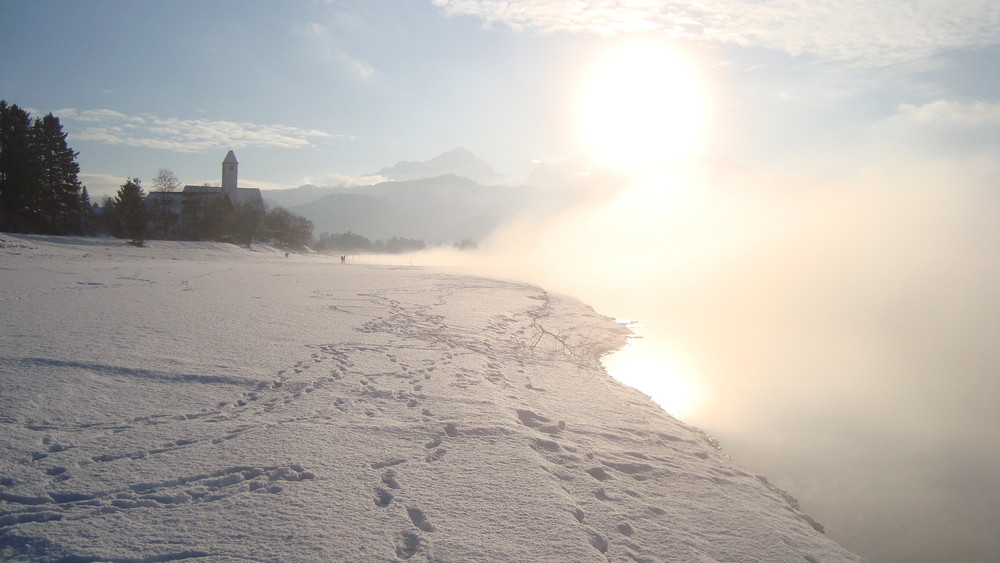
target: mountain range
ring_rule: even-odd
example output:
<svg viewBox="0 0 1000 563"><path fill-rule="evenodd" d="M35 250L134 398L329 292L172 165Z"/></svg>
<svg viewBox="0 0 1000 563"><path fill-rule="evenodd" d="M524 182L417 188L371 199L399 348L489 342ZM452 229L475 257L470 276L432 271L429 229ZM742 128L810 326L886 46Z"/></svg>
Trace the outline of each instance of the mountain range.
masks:
<svg viewBox="0 0 1000 563"><path fill-rule="evenodd" d="M448 244L465 239L482 240L504 223L530 212L555 213L576 203L587 190L566 189L583 186L581 170L587 165L578 159L559 164L541 164L527 182L519 182L515 179L498 173L485 161L466 149L460 147L423 162L401 161L370 176L386 179L373 185L320 187L311 185L285 190L265 190L262 196L273 206L282 206L313 221L315 234L353 232L375 240L396 236L420 239L431 245Z"/></svg>

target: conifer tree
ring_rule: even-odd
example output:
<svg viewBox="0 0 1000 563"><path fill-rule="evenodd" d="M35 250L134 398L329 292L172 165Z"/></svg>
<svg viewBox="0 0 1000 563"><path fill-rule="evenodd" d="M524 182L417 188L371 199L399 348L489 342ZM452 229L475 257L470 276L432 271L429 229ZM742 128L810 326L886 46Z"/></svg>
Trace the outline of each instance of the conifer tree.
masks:
<svg viewBox="0 0 1000 563"><path fill-rule="evenodd" d="M6 101L0 101L0 210L0 230L19 232L30 230L29 218L39 211L37 199L40 165L39 158L34 146L31 120L29 114L15 104L8 105Z"/></svg>
<svg viewBox="0 0 1000 563"><path fill-rule="evenodd" d="M58 119L50 113L42 118L35 120L33 129L37 152L40 157L40 182L38 230L57 234L80 233L82 229L82 202L81 185L78 179L79 167L76 158L78 154L70 149L66 142L66 136Z"/></svg>
<svg viewBox="0 0 1000 563"><path fill-rule="evenodd" d="M131 243L141 247L144 241L147 223L145 215L144 202L144 192L139 178L129 178L119 189L114 202L115 215L119 222L121 232L125 237L132 238Z"/></svg>
<svg viewBox="0 0 1000 563"><path fill-rule="evenodd" d="M81 190L81 194L79 202L80 226L81 233L87 235L93 235L97 232L97 227L94 215L94 205L91 201L86 187L84 185Z"/></svg>
<svg viewBox="0 0 1000 563"><path fill-rule="evenodd" d="M0 100L0 230L27 232L43 232L56 234L79 233L83 231L85 203L78 178L79 168L76 158L78 154L70 149L58 118L50 114L32 121L28 113L16 105Z"/></svg>

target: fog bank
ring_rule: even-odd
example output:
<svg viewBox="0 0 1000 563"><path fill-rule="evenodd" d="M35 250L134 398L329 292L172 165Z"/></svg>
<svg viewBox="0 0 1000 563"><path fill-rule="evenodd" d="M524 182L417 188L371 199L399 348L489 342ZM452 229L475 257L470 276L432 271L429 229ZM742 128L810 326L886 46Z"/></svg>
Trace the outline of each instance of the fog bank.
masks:
<svg viewBox="0 0 1000 563"><path fill-rule="evenodd" d="M1000 255L1000 198L997 171L959 169L933 163L907 168L886 166L860 172L853 177L778 178L761 175L728 161L697 161L663 171L655 177L622 185L542 225L533 220L511 226L490 241L479 265L498 275L521 277L580 298L606 314L639 321L643 338L620 365L611 365L612 374L648 393L671 413L714 434L732 456L797 496L805 509L825 525L830 536L861 555L880 561L986 560L1000 558L1000 493L995 486L1000 473L999 355L992 349L1000 328Z"/></svg>

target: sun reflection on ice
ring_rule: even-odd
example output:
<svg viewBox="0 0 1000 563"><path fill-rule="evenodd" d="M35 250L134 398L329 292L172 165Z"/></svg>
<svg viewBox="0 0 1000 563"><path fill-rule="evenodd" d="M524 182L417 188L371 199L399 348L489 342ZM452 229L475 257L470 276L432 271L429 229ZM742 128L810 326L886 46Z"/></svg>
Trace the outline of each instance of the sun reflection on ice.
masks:
<svg viewBox="0 0 1000 563"><path fill-rule="evenodd" d="M698 412L702 405L705 397L705 390L699 381L689 362L684 359L681 354L664 347L655 345L641 335L643 326L635 323L627 323L634 334L623 349L603 357L603 364L610 375L620 382L637 389L648 395L667 412L676 418L683 420Z"/></svg>

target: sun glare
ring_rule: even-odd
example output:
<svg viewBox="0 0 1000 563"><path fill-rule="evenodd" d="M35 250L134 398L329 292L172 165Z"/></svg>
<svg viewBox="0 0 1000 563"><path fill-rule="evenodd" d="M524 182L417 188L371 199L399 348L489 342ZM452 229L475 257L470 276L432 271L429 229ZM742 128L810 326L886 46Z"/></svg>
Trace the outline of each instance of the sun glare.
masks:
<svg viewBox="0 0 1000 563"><path fill-rule="evenodd" d="M591 156L603 164L633 168L649 168L692 152L698 147L704 134L707 108L706 90L692 64L663 42L641 41L619 45L607 52L592 65L582 85L577 106L577 119L582 137Z"/></svg>

